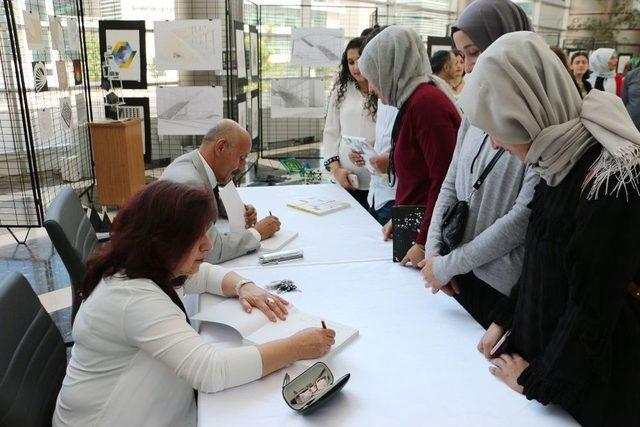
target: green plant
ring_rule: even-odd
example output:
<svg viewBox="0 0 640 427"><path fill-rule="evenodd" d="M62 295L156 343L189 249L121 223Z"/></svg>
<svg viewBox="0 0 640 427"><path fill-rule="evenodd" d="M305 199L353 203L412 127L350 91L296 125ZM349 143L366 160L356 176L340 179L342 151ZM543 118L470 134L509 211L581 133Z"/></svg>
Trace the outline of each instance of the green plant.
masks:
<svg viewBox="0 0 640 427"><path fill-rule="evenodd" d="M636 10L633 0L597 0L601 7L602 15L598 17L586 18L588 19L575 18L569 26L568 30L586 30L591 31L595 39L613 44L617 43L619 30L635 29L640 27L640 11Z"/></svg>

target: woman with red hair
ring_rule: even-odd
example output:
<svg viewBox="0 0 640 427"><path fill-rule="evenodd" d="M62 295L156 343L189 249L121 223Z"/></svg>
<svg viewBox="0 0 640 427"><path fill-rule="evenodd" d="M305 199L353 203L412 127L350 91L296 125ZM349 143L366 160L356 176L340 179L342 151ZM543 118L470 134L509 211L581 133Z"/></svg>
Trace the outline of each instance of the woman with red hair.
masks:
<svg viewBox="0 0 640 427"><path fill-rule="evenodd" d="M156 181L137 193L119 212L115 220L110 244L89 262L84 283L84 300L76 317L73 329L74 346L53 418L53 426L82 425L151 425L155 426L196 425L195 391L214 392L250 382L301 359L311 359L323 356L334 342L335 332L328 329L310 328L284 339L260 345L220 350L204 341L190 325L181 297L185 293L210 293L236 298L247 313L259 308L272 322L286 320L288 302L223 267L203 263L205 254L212 246L205 232L217 216L211 190L195 188L169 181Z"/></svg>

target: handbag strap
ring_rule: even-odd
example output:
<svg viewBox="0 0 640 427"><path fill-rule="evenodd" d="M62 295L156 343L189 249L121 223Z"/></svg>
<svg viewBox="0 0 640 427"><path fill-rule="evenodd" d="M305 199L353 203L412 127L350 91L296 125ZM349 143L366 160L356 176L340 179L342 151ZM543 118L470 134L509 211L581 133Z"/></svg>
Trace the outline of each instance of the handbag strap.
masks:
<svg viewBox="0 0 640 427"><path fill-rule="evenodd" d="M493 168L505 151L503 148L499 148L491 160L484 169L477 180L475 182L472 190L466 200L469 201L475 192L480 189L480 188Z"/></svg>

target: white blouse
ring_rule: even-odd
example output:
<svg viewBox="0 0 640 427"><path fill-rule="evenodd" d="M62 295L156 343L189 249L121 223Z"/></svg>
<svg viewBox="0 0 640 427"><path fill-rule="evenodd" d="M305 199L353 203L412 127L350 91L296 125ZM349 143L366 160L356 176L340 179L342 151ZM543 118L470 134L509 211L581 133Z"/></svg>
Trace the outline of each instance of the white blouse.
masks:
<svg viewBox="0 0 640 427"><path fill-rule="evenodd" d="M324 158L328 159L335 156L339 156L342 167L352 171L358 176L359 190L368 190L370 183L370 174L365 167L359 167L352 163L349 157L350 150L347 145L341 143L342 136L350 136L363 137L370 141L376 138L375 123L369 112L365 107L366 99L356 87L355 83L351 81L347 85L347 89L339 106L336 106L337 88L331 92L329 100L323 138Z"/></svg>
<svg viewBox="0 0 640 427"><path fill-rule="evenodd" d="M391 145L391 138L393 128L398 111L396 107L384 105L380 100L378 103L376 122L376 139L374 148L377 153L389 152ZM388 202L395 199L397 184L397 180L392 187L389 181L388 174L381 174L377 175L371 175L370 190L368 196L368 201L369 205L374 207L375 210L379 210Z"/></svg>
<svg viewBox="0 0 640 427"><path fill-rule="evenodd" d="M184 313L158 286L148 279L131 279L115 276L100 282L78 311L72 331L75 343L52 421L54 426L196 426L196 410L193 388L205 392L214 392L256 380L262 376L262 360L257 347L243 347L219 351L212 345L205 342L187 322ZM222 295L222 280L229 270L205 263L185 284L184 288L178 292L200 293L207 292Z"/></svg>
<svg viewBox="0 0 640 427"><path fill-rule="evenodd" d="M603 85L604 91L611 93L615 95L617 94L617 86L615 77L608 77L603 80ZM596 75L592 73L588 79L587 80L595 90L595 86L597 77Z"/></svg>

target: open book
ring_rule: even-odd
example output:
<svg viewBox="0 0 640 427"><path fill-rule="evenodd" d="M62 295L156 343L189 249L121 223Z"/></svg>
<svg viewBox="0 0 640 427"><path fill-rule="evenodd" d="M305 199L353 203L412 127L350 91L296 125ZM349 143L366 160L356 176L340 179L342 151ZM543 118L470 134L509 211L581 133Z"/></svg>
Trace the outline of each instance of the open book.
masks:
<svg viewBox="0 0 640 427"><path fill-rule="evenodd" d="M375 169L371 163L371 158L378 155L378 154L368 141L364 138L360 137L346 136L342 136L342 140L348 145L350 149L360 154L365 162L365 166L368 171L372 174L377 175L378 171Z"/></svg>
<svg viewBox="0 0 640 427"><path fill-rule="evenodd" d="M190 318L194 320L223 324L231 327L240 333L245 340L256 345L260 345L275 340L286 338L306 328L313 327L321 327L321 320L325 320L325 324L336 332L335 342L327 356L333 354L359 333L356 329L303 312L290 304L286 307L289 313L285 321L278 320L274 322L269 321L265 315L255 307L251 313L246 313L236 298L230 299L218 297L219 303L204 309ZM310 366L322 359L299 361L304 364Z"/></svg>
<svg viewBox="0 0 640 427"><path fill-rule="evenodd" d="M271 237L262 241L260 248L265 252L273 252L281 250L281 249L298 236L298 233L296 232L284 230L280 230Z"/></svg>
<svg viewBox="0 0 640 427"><path fill-rule="evenodd" d="M323 215L350 207L349 203L345 201L339 201L331 199L323 199L315 197L304 197L293 202L287 203L287 206L310 213L317 215Z"/></svg>

